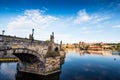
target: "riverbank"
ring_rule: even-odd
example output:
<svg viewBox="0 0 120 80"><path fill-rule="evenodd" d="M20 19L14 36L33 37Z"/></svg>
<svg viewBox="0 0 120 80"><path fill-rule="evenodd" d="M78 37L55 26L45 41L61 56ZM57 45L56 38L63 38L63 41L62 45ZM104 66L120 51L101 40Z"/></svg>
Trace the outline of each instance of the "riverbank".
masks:
<svg viewBox="0 0 120 80"><path fill-rule="evenodd" d="M16 58L0 58L0 62L5 62L7 61L10 62L8 61L12 62L12 61L16 62L20 59Z"/></svg>

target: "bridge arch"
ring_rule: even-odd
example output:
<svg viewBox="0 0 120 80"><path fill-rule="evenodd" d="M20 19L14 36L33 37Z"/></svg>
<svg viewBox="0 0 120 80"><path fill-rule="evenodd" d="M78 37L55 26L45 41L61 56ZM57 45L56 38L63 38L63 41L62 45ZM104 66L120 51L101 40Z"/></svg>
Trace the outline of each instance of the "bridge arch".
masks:
<svg viewBox="0 0 120 80"><path fill-rule="evenodd" d="M19 58L22 62L32 63L36 63L41 62L41 60L42 56L41 58L42 54L37 53L36 51L25 48L15 48L17 49L13 49L13 55L14 55Z"/></svg>

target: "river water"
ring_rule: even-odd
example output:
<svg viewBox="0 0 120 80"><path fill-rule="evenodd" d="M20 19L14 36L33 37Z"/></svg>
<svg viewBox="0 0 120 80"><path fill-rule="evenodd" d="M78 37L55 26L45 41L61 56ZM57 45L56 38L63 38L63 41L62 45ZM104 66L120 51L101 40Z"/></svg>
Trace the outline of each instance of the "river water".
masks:
<svg viewBox="0 0 120 80"><path fill-rule="evenodd" d="M0 62L0 80L120 80L120 55L115 53L112 56L112 53L108 53L105 55L101 54L97 55L99 54L81 54L81 52L72 51L68 51L66 55L65 61L61 68L61 72L59 73L54 74L46 77L41 76L32 74L18 72L16 69L16 66L17 62Z"/></svg>

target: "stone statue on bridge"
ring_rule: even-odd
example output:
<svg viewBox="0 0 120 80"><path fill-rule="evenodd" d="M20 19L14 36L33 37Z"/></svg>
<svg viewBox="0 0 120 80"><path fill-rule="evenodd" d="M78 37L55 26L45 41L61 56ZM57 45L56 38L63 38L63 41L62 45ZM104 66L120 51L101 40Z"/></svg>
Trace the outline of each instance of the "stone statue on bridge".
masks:
<svg viewBox="0 0 120 80"><path fill-rule="evenodd" d="M51 36L50 34L50 39L48 47L48 51L54 51L55 46L54 43L54 33L53 31Z"/></svg>

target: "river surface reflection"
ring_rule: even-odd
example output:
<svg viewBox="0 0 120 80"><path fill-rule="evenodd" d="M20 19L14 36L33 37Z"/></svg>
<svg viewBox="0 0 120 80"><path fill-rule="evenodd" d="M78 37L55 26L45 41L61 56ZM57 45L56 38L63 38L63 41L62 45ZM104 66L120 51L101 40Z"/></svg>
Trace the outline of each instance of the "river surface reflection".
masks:
<svg viewBox="0 0 120 80"><path fill-rule="evenodd" d="M84 53L83 55L81 52L77 51L67 51L67 52L66 56L65 61L61 68L61 72L45 77L37 75L29 74L18 72L17 73L16 66L17 62L11 63L5 63L1 62L0 65L0 80L120 80L120 58L119 54L115 52L114 55L111 53L107 53L107 55L97 54L91 53L93 54Z"/></svg>

